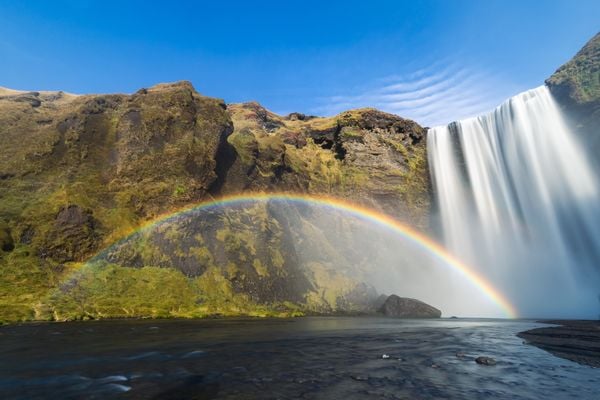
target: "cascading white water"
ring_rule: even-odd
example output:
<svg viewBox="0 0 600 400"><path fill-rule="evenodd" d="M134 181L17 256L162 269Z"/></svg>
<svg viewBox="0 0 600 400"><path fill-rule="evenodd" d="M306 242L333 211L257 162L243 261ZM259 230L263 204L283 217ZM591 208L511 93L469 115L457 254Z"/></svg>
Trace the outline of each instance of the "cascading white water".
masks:
<svg viewBox="0 0 600 400"><path fill-rule="evenodd" d="M543 86L515 96L488 114L430 129L428 133L428 150L431 173L445 243L452 252L472 264L511 300L523 316L540 317L597 317L600 312L600 190L596 175L575 137L570 131L548 89Z"/></svg>

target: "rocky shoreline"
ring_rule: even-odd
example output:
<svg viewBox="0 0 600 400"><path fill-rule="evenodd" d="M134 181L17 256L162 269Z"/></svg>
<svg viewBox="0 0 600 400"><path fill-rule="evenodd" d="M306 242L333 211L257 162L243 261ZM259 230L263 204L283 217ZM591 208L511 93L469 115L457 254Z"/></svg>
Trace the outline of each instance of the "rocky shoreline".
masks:
<svg viewBox="0 0 600 400"><path fill-rule="evenodd" d="M589 320L546 320L541 322L559 326L552 326L533 329L519 333L517 336L523 339L528 343L551 353L556 356L576 362L585 365L600 368L600 320L593 321Z"/></svg>

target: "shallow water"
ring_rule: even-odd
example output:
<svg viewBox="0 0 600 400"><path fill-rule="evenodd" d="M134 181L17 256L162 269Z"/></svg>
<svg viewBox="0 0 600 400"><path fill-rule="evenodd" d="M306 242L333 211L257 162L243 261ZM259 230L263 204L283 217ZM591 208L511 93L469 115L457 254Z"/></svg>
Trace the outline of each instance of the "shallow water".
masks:
<svg viewBox="0 0 600 400"><path fill-rule="evenodd" d="M214 399L357 399L372 398L397 399L598 399L600 392L600 370L557 358L546 352L523 343L514 333L541 325L528 321L477 320L401 320L370 318L315 317L286 320L105 321L99 322L24 325L0 327L0 398L5 399ZM494 366L480 366L473 359L483 355L495 358L499 362Z"/></svg>

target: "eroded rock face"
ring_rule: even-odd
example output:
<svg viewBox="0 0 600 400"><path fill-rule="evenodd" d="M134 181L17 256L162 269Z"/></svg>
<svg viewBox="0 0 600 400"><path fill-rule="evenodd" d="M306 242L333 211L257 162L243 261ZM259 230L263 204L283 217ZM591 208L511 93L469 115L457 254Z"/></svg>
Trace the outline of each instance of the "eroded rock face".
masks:
<svg viewBox="0 0 600 400"><path fill-rule="evenodd" d="M0 218L11 222L14 237L21 237L20 243L31 247L32 252L56 261L81 260L91 255L96 247L118 238L119 232L138 225L141 221L206 197L217 176L217 154L233 128L222 101L199 95L189 82L176 82L143 89L132 95L71 95L60 92L22 92L0 89ZM80 223L89 210L100 230L91 228L91 222ZM94 231L93 246L84 230ZM65 204L77 204L76 208L65 208ZM86 239L80 244L75 244L75 238Z"/></svg>
<svg viewBox="0 0 600 400"><path fill-rule="evenodd" d="M379 310L379 312L389 317L402 318L441 318L441 311L425 303L415 299L400 297L396 295L390 295L386 300Z"/></svg>
<svg viewBox="0 0 600 400"><path fill-rule="evenodd" d="M220 188L226 193L248 190L275 191L297 191L342 197L383 211L420 228L427 229L431 195L425 147L426 130L412 121L372 109L361 109L349 111L330 118L309 117L296 113L283 117L270 112L256 103L230 104L228 111L236 128L227 141L234 149L235 159L224 173L224 183Z"/></svg>
<svg viewBox="0 0 600 400"><path fill-rule="evenodd" d="M77 205L70 205L61 209L56 216L54 224L51 230L46 237L46 243L41 250L42 257L49 257L59 262L73 261L80 260L86 255L94 251L98 246L100 236L98 232L99 225L93 216L92 211L84 209Z"/></svg>

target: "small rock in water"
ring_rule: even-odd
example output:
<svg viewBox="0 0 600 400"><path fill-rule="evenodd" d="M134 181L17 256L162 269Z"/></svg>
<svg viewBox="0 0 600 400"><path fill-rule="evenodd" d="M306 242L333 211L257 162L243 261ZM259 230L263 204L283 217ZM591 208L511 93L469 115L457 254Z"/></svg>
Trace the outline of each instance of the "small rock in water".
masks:
<svg viewBox="0 0 600 400"><path fill-rule="evenodd" d="M436 368L440 368L440 366L434 363L434 364L431 365L431 368L438 369Z"/></svg>
<svg viewBox="0 0 600 400"><path fill-rule="evenodd" d="M490 366L495 365L496 365L496 360L492 358L488 357L480 356L475 359L475 361L477 364Z"/></svg>
<svg viewBox="0 0 600 400"><path fill-rule="evenodd" d="M367 381L368 379L369 378L361 375L352 375L350 376L353 380L360 381Z"/></svg>
<svg viewBox="0 0 600 400"><path fill-rule="evenodd" d="M383 359L389 359L390 357L391 356L387 354L384 354L380 357Z"/></svg>
<svg viewBox="0 0 600 400"><path fill-rule="evenodd" d="M456 355L457 358L465 358L466 354L462 352L457 352Z"/></svg>

